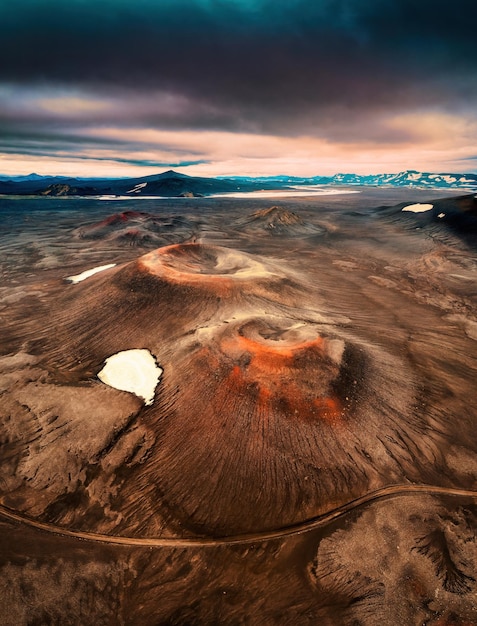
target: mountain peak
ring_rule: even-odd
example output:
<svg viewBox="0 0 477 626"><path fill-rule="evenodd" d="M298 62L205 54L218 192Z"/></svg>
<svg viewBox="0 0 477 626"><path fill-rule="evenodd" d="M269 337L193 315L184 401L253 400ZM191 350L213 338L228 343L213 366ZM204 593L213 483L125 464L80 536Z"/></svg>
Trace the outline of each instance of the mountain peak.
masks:
<svg viewBox="0 0 477 626"><path fill-rule="evenodd" d="M160 174L159 176L164 177L170 177L185 178L189 177L187 175L177 172L171 169Z"/></svg>

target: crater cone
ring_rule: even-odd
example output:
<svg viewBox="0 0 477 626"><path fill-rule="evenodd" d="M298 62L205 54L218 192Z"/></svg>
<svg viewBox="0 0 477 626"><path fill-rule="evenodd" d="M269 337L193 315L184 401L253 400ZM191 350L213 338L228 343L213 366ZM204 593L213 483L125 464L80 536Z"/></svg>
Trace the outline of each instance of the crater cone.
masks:
<svg viewBox="0 0 477 626"><path fill-rule="evenodd" d="M179 216L172 216L154 215L146 212L132 211L125 211L120 213L113 214L98 222L82 226L73 231L73 235L77 238L100 242L104 240L114 242L120 245L152 247L189 240L194 236L196 226L189 219Z"/></svg>
<svg viewBox="0 0 477 626"><path fill-rule="evenodd" d="M140 269L174 284L205 287L221 295L231 290L235 286L244 288L258 279L270 279L277 276L267 266L250 255L238 251L211 245L190 243L167 246L156 250L142 257L137 264Z"/></svg>
<svg viewBox="0 0 477 626"><path fill-rule="evenodd" d="M156 492L155 503L160 502L177 524L199 533L219 533L242 532L288 524L314 513L326 502L325 492L335 489L333 483L338 477L329 466L329 454L340 454L339 445L354 417L353 403L358 401L360 386L349 386L349 380L359 375L358 364L362 364L354 347L323 328L276 315L235 321L231 320L200 329L183 340L176 350L160 361L164 373L156 403L145 416L160 441L141 473L132 481L141 493Z"/></svg>
<svg viewBox="0 0 477 626"><path fill-rule="evenodd" d="M288 415L303 418L319 417L334 420L343 415L344 399L339 396L337 384L340 379L345 342L340 339L333 339L313 334L310 327L297 324L295 328L288 330L261 320L247 322L232 337L229 333L220 341L220 348L224 355L235 363L230 376L230 384L247 389L256 388L258 392L257 401L262 407L282 411Z"/></svg>
<svg viewBox="0 0 477 626"><path fill-rule="evenodd" d="M275 236L306 236L322 234L326 231L322 228L314 225L304 220L296 213L280 206L272 206L272 207L256 211L241 221L242 226L252 232Z"/></svg>

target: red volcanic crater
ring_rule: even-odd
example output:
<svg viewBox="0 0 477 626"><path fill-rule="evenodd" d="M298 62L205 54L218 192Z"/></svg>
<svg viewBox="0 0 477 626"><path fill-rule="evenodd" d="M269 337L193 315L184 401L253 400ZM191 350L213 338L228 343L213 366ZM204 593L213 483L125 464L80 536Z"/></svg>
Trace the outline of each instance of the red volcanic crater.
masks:
<svg viewBox="0 0 477 626"><path fill-rule="evenodd" d="M400 480L412 479L420 463L403 461L402 447L417 439L423 425L411 410L414 393L412 381L400 360L346 332L326 316L318 293L308 293L280 262L213 245L181 244L157 249L133 262L101 272L53 297L48 315L32 322L23 337L25 349L35 361L11 386L6 397L24 407L12 438L12 458L18 457L29 492L20 496L18 482L12 482L6 497L11 504L61 524L139 534L230 534L281 527L317 515L380 485L383 474ZM128 350L149 350L163 372L149 407L133 394L108 387L96 377L110 356ZM85 438L78 451L69 438L76 428ZM433 452L430 448L422 452L421 460L424 465ZM40 439L31 446L33 434ZM400 388L398 397L390 390Z"/></svg>
<svg viewBox="0 0 477 626"><path fill-rule="evenodd" d="M229 384L239 389L257 387L257 401L261 410L269 410L281 411L293 418L337 420L343 414L345 399L340 397L335 384L339 378L345 344L343 340L325 338L317 334L312 338L307 338L311 330L305 326L289 331L279 328L280 319L269 322L260 319L248 322L232 335L228 334L220 342L221 351L235 364L229 378Z"/></svg>

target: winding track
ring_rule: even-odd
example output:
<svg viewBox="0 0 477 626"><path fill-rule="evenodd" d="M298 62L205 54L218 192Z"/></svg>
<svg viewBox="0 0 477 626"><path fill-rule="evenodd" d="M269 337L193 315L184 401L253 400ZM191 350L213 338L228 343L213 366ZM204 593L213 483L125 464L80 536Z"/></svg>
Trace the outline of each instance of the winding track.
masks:
<svg viewBox="0 0 477 626"><path fill-rule="evenodd" d="M146 538L108 535L104 534L71 530L52 524L41 522L16 512L0 504L0 517L41 531L85 541L134 547L144 547L148 548L163 547L212 547L263 542L284 538L289 536L302 534L321 527L368 503L382 499L407 495L416 493L457 497L467 497L477 500L477 491L426 485L402 485L398 484L377 489L338 507L326 513L289 526L267 531L262 531L231 536L203 538Z"/></svg>

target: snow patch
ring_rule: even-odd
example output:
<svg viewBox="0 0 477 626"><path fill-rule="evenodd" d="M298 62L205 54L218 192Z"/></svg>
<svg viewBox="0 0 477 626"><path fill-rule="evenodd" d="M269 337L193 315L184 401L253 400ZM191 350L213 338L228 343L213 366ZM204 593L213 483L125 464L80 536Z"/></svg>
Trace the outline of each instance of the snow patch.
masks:
<svg viewBox="0 0 477 626"><path fill-rule="evenodd" d="M76 284L98 273L116 266L114 262L113 264L108 264L103 266L99 266L85 271L77 275L71 276L66 278L66 280L74 284Z"/></svg>
<svg viewBox="0 0 477 626"><path fill-rule="evenodd" d="M439 213L437 217L442 219L443 218L445 217L445 213Z"/></svg>
<svg viewBox="0 0 477 626"><path fill-rule="evenodd" d="M425 204L418 203L410 205L409 205L403 208L402 209L403 212L407 212L420 213L428 211L432 209L433 209L433 204Z"/></svg>
<svg viewBox="0 0 477 626"><path fill-rule="evenodd" d="M158 366L154 357L147 349L133 349L119 352L107 358L104 367L98 374L98 378L104 383L116 389L132 393L144 400L146 406L152 405L154 398L155 390L164 370Z"/></svg>
<svg viewBox="0 0 477 626"><path fill-rule="evenodd" d="M126 192L127 193L139 193L141 189L146 187L147 186L147 182L143 182L145 183L140 183L134 186L134 188Z"/></svg>

